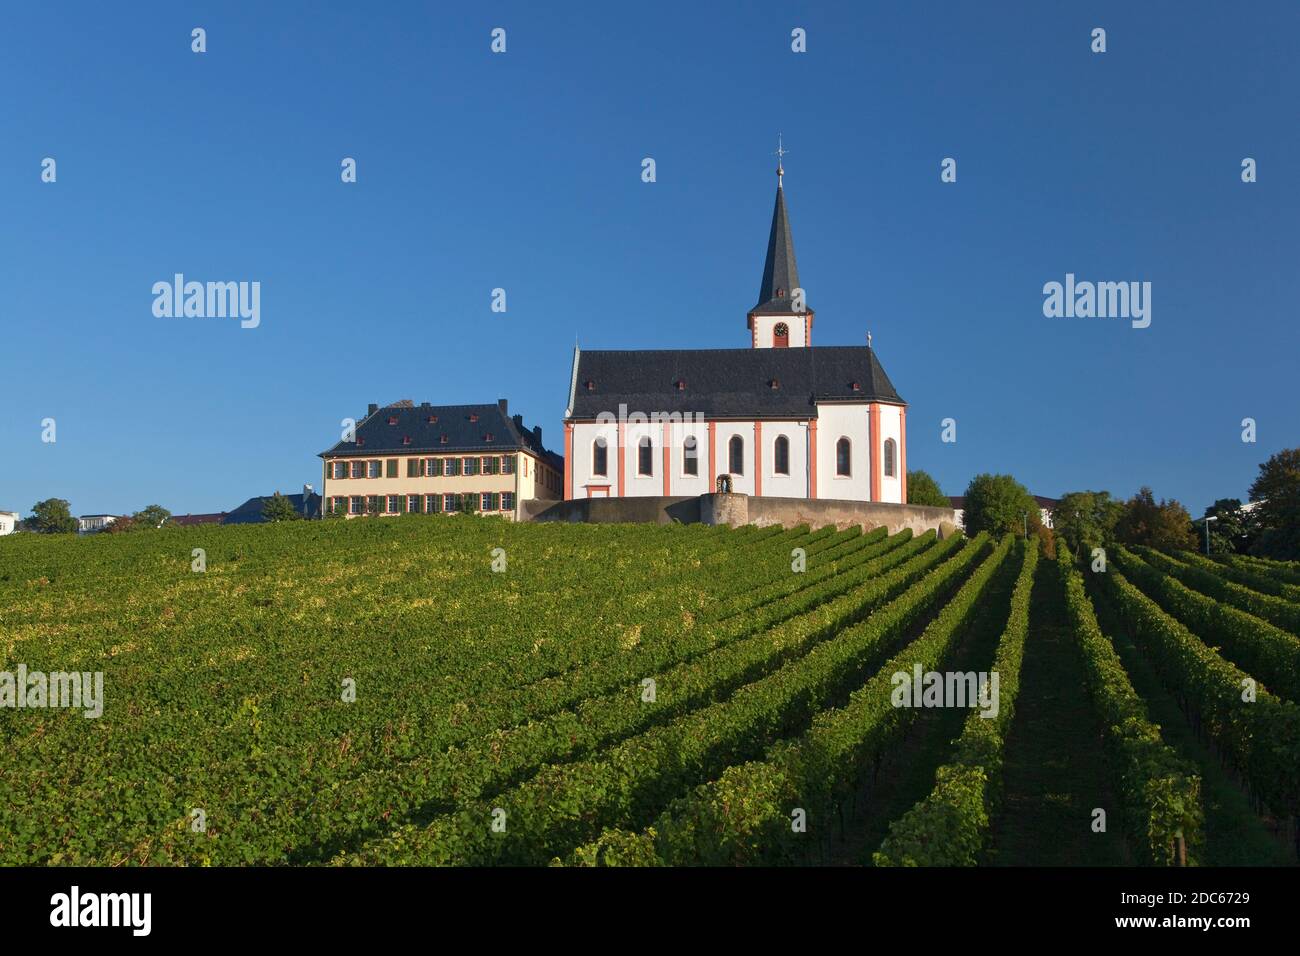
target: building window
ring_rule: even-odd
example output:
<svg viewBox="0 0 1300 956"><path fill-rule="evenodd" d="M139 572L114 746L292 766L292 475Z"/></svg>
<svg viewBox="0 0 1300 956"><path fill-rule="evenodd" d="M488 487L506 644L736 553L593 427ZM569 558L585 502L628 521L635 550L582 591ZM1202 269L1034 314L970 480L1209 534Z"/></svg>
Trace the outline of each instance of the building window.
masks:
<svg viewBox="0 0 1300 956"><path fill-rule="evenodd" d="M426 477L437 477L442 475L442 459L432 458L428 458L424 460L424 472Z"/></svg>
<svg viewBox="0 0 1300 956"><path fill-rule="evenodd" d="M691 476L698 476L698 457L697 440L694 435L685 437L683 444L683 474Z"/></svg>
<svg viewBox="0 0 1300 956"><path fill-rule="evenodd" d="M647 476L653 476L653 448L651 440L648 436L644 436L639 440L638 447L638 475Z"/></svg>
<svg viewBox="0 0 1300 956"><path fill-rule="evenodd" d="M367 463L367 478L374 479L381 477L381 462L377 460L372 460Z"/></svg>
<svg viewBox="0 0 1300 956"><path fill-rule="evenodd" d="M429 494L425 496L426 498L426 513L437 513L441 511L442 496L437 494Z"/></svg>
<svg viewBox="0 0 1300 956"><path fill-rule="evenodd" d="M364 501L363 496L352 496L350 500L350 513L354 515L364 514Z"/></svg>
<svg viewBox="0 0 1300 956"><path fill-rule="evenodd" d="M487 456L482 458L481 463L482 469L482 473L486 475L493 475L498 473L499 469L500 460L499 456Z"/></svg>
<svg viewBox="0 0 1300 956"><path fill-rule="evenodd" d="M883 463L883 473L885 477L895 477L896 442L891 438L886 440L884 444Z"/></svg>
<svg viewBox="0 0 1300 956"><path fill-rule="evenodd" d="M501 468L501 474L506 475L514 474L515 470L514 456L501 456L500 462Z"/></svg>
<svg viewBox="0 0 1300 956"><path fill-rule="evenodd" d="M422 473L422 464L421 459L407 459L407 477L420 477Z"/></svg>
<svg viewBox="0 0 1300 956"><path fill-rule="evenodd" d="M466 476L473 476L478 474L478 458L467 457L463 459L463 474Z"/></svg>
<svg viewBox="0 0 1300 956"><path fill-rule="evenodd" d="M398 477L398 459L388 459L386 462L386 477L390 478L394 478Z"/></svg>
<svg viewBox="0 0 1300 956"><path fill-rule="evenodd" d="M773 336L773 343L774 347L783 348L789 346L789 327L785 322L775 324Z"/></svg>
<svg viewBox="0 0 1300 956"><path fill-rule="evenodd" d="M348 466L347 462L339 461L333 462L333 477L337 479L343 479L348 477Z"/></svg>
<svg viewBox="0 0 1300 956"><path fill-rule="evenodd" d="M388 495L386 502L386 506L387 513L397 513L400 511L401 499L399 495Z"/></svg>
<svg viewBox="0 0 1300 956"><path fill-rule="evenodd" d="M410 513L421 513L422 509L422 495L408 495L407 510Z"/></svg>
<svg viewBox="0 0 1300 956"><path fill-rule="evenodd" d="M780 435L775 439L773 460L774 466L774 473L780 475L789 475L789 439L784 435Z"/></svg>
<svg viewBox="0 0 1300 956"><path fill-rule="evenodd" d="M501 510L514 512L515 507L515 496L513 492L505 492L501 494Z"/></svg>
<svg viewBox="0 0 1300 956"><path fill-rule="evenodd" d="M362 461L353 461L351 464L351 478L364 478L365 476L366 463Z"/></svg>
<svg viewBox="0 0 1300 956"><path fill-rule="evenodd" d="M460 459L452 458L444 459L445 469L445 475L449 477L460 476Z"/></svg>
<svg viewBox="0 0 1300 956"><path fill-rule="evenodd" d="M493 494L484 492L486 493L481 493L481 505L480 510L484 512L495 510L492 506L492 502Z"/></svg>
<svg viewBox="0 0 1300 956"><path fill-rule="evenodd" d="M592 458L592 475L603 477L607 476L608 472L607 468L608 452L606 439L602 437L597 437L593 443Z"/></svg>
<svg viewBox="0 0 1300 956"><path fill-rule="evenodd" d="M449 512L455 512L459 510L458 496L454 494L444 495L444 511Z"/></svg>
<svg viewBox="0 0 1300 956"><path fill-rule="evenodd" d="M378 514L382 513L383 505L383 500L381 496L375 495L371 495L367 497L367 512L370 514Z"/></svg>
<svg viewBox="0 0 1300 956"><path fill-rule="evenodd" d="M740 435L734 435L729 442L729 469L732 474L744 475L744 442Z"/></svg>
<svg viewBox="0 0 1300 956"><path fill-rule="evenodd" d="M851 476L851 441L846 437L841 437L836 444L836 476Z"/></svg>

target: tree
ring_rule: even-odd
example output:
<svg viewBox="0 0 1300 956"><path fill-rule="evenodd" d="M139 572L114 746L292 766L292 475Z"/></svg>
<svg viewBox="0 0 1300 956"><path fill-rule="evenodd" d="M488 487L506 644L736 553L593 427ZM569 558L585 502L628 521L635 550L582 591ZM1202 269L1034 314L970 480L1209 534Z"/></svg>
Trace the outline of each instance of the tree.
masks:
<svg viewBox="0 0 1300 956"><path fill-rule="evenodd" d="M346 517L347 510L344 502L340 501L330 502L330 504L325 510L325 517L329 519Z"/></svg>
<svg viewBox="0 0 1300 956"><path fill-rule="evenodd" d="M1258 534L1257 521L1251 512L1243 511L1241 499L1227 498L1217 500L1205 510L1204 516L1216 518L1210 525L1209 535L1211 553L1247 553ZM1196 528L1198 541L1203 543L1205 531L1203 525Z"/></svg>
<svg viewBox="0 0 1300 956"><path fill-rule="evenodd" d="M1251 553L1280 560L1300 560L1300 448L1280 450L1260 466L1260 472L1249 490L1250 501L1258 503L1255 509L1260 530L1259 537L1252 546Z"/></svg>
<svg viewBox="0 0 1300 956"><path fill-rule="evenodd" d="M266 521L273 522L299 520L301 516L294 507L291 501L276 491L271 498L266 499L263 504L262 515Z"/></svg>
<svg viewBox="0 0 1300 956"><path fill-rule="evenodd" d="M1115 526L1115 536L1121 543L1143 545L1165 550L1195 550L1197 546L1196 536L1188 512L1178 501L1172 499L1156 502L1151 488L1143 486L1135 496L1126 502Z"/></svg>
<svg viewBox="0 0 1300 956"><path fill-rule="evenodd" d="M147 529L156 529L162 526L171 516L171 512L158 504L152 504L132 515L131 520L134 526Z"/></svg>
<svg viewBox="0 0 1300 956"><path fill-rule="evenodd" d="M943 494L938 484L931 475L922 470L909 470L907 474L907 504L951 508L951 503L948 497Z"/></svg>
<svg viewBox="0 0 1300 956"><path fill-rule="evenodd" d="M1030 533L1037 533L1042 526L1039 506L1026 488L1009 475L980 474L972 479L965 492L963 522L966 533L970 536L985 530L997 535L1009 533L1023 534L1027 525Z"/></svg>
<svg viewBox="0 0 1300 956"><path fill-rule="evenodd" d="M1072 553L1089 555L1094 548L1110 546L1114 540L1114 529L1124 505L1113 500L1107 491L1082 491L1067 493L1061 497L1052 512L1054 532L1066 540Z"/></svg>
<svg viewBox="0 0 1300 956"><path fill-rule="evenodd" d="M27 522L29 529L42 533L72 533L78 531L78 522L71 514L69 501L63 499L51 498L36 503L32 509L32 515Z"/></svg>

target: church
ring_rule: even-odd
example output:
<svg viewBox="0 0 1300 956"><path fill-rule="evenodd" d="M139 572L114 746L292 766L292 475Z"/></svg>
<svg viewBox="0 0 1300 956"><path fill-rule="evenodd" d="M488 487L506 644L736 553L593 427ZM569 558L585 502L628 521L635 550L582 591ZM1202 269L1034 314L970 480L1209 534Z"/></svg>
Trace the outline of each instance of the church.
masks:
<svg viewBox="0 0 1300 956"><path fill-rule="evenodd" d="M906 503L906 405L887 376L868 340L865 346L812 345L815 311L808 306L798 275L792 233L783 190L783 167L778 163L775 203L758 301L747 313L747 348L726 349L648 350L583 350L575 346L564 425L563 498L701 495L729 485L732 492L755 496Z"/></svg>

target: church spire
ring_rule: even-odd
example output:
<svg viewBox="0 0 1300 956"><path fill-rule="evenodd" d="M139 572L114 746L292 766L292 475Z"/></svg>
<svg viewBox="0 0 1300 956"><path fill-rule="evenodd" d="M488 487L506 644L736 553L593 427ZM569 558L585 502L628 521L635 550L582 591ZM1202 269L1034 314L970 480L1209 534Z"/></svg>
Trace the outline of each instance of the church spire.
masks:
<svg viewBox="0 0 1300 956"><path fill-rule="evenodd" d="M783 157L787 152L779 140L777 173L778 185L758 304L750 311L766 313L795 313L795 308L791 301L795 289L800 288L791 230L783 193ZM805 302L798 311L804 311L808 308Z"/></svg>

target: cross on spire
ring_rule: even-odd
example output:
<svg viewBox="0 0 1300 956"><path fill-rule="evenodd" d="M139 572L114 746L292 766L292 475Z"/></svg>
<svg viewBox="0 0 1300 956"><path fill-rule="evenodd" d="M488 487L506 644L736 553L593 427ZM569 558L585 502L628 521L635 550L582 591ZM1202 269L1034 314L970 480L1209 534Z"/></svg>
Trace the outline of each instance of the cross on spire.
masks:
<svg viewBox="0 0 1300 956"><path fill-rule="evenodd" d="M782 134L778 133L778 149L774 152L778 157L778 166L777 168L778 182L779 187L783 176L783 167L782 160L783 156L789 152L783 148L783 143Z"/></svg>

